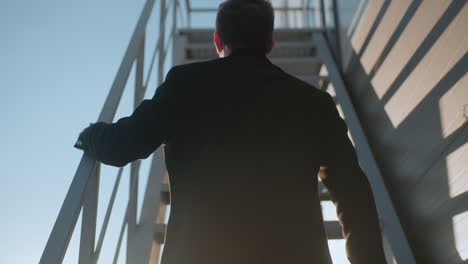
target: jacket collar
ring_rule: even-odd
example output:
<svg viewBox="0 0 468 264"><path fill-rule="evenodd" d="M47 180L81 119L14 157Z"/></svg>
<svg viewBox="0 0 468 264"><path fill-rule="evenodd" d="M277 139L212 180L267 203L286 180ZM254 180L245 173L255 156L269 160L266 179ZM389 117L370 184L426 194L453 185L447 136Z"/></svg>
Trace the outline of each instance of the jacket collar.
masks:
<svg viewBox="0 0 468 264"><path fill-rule="evenodd" d="M243 48L239 48L232 51L229 56L235 57L242 56L250 56L255 57L266 58L266 56L262 50L261 49Z"/></svg>

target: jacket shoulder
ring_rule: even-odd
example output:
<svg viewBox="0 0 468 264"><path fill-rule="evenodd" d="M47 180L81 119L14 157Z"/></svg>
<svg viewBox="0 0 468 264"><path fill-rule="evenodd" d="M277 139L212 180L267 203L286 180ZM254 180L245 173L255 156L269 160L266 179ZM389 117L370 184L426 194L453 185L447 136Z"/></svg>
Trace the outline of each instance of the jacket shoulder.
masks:
<svg viewBox="0 0 468 264"><path fill-rule="evenodd" d="M210 60L195 62L173 66L168 73L175 74L179 75L180 74L186 76L184 77L193 76L200 76L200 74L205 74L203 73L210 72L209 69L215 69L222 63L222 59L218 58L219 59L214 59Z"/></svg>
<svg viewBox="0 0 468 264"><path fill-rule="evenodd" d="M325 100L325 97L329 96L329 93L317 87L317 86L297 77L287 73L284 73L287 80L290 84L293 84L289 87L294 87L299 92L305 96L313 96L313 97L318 99L319 100Z"/></svg>

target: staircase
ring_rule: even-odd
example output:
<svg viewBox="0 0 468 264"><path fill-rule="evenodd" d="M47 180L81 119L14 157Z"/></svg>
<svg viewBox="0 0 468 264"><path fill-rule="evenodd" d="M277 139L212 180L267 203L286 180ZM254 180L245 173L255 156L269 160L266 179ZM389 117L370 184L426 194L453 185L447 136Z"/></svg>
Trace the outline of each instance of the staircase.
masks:
<svg viewBox="0 0 468 264"><path fill-rule="evenodd" d="M312 26L304 23L298 28L275 29L275 47L270 55L270 60L287 72L307 82L332 93L347 124L363 169L368 176L374 193L386 243L386 254L398 263L409 264L415 263L413 256L378 168L347 91L337 64L331 51L326 32L327 26L326 19L334 9L324 8L324 1L313 1L321 7L310 7L310 1L302 1L304 6L288 9L287 1L282 1L284 6L275 8L276 14L290 15L299 14L306 19L311 11L320 14L322 24ZM191 29L191 14L197 12L216 11L216 9L198 9L191 7L190 0L159 0L159 38L152 53L147 52L145 37L149 18L157 0L147 0L140 16L121 64L97 121L112 122L130 74L135 67L135 78L133 106L138 106L145 96L153 70L157 64L157 85L162 83L169 44L172 43L173 65L211 59L218 57L212 43L212 29ZM112 263L117 263L126 231L126 263L158 263L164 243L166 226L165 220L171 200L169 179L165 165L163 148L161 146L152 156L147 184L143 192L143 201L140 207L137 203L140 169L142 161L135 161L128 167L129 175L129 196L117 241L111 241L116 248ZM80 213L82 220L78 263L98 263L116 196L124 172L122 168L118 171L99 234L96 227L97 209L99 193L100 164L85 155L83 155L40 260L41 264L62 263L73 233ZM343 239L341 227L337 221L324 221L328 239ZM324 185L319 183L320 201L330 201L330 197ZM145 70L145 59L149 59L149 69ZM169 29L166 28L166 22L172 19ZM139 216L136 208L141 208Z"/></svg>

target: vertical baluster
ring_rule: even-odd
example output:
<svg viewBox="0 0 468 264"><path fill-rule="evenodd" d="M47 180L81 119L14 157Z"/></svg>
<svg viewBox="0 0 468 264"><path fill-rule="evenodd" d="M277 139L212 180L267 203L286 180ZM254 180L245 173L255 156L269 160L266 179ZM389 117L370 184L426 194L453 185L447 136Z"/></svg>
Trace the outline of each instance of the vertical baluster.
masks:
<svg viewBox="0 0 468 264"><path fill-rule="evenodd" d="M320 10L321 26L323 30L324 30L328 29L325 27L327 26L326 23L327 19L325 11L325 4L324 0L320 0Z"/></svg>
<svg viewBox="0 0 468 264"><path fill-rule="evenodd" d="M190 2L189 0L185 0L186 5L187 19L187 29L191 30L191 9Z"/></svg>
<svg viewBox="0 0 468 264"><path fill-rule="evenodd" d="M313 17L314 19L314 24L313 26L318 29L322 26L321 17L321 10L320 6L321 0L311 0L313 1L314 13Z"/></svg>
<svg viewBox="0 0 468 264"><path fill-rule="evenodd" d="M307 22L308 4L309 0L301 0L301 8L302 6L301 18L300 27L302 28L306 28L307 26Z"/></svg>
<svg viewBox="0 0 468 264"><path fill-rule="evenodd" d="M160 27L159 32L160 36L159 41L160 39L159 46L159 51L158 82L158 87L163 81L164 68L165 54L165 30L166 24L165 26L167 10L166 9L166 2L165 0L161 0L160 3Z"/></svg>
<svg viewBox="0 0 468 264"><path fill-rule="evenodd" d="M98 163L94 170L93 174L90 178L86 189L85 198L83 204L82 219L81 234L79 256L79 264L89 264L94 262L94 252L95 244L96 228L96 224L98 201L99 184L100 172L100 164Z"/></svg>
<svg viewBox="0 0 468 264"><path fill-rule="evenodd" d="M141 163L140 159L131 163L130 168L129 200L129 205L127 219L127 239L128 243L134 243L135 239L134 238L138 224L137 219L138 195L139 173ZM144 98L145 88L143 84L144 68L145 44L145 35L143 35L136 59L135 89L134 96L134 108L138 107L138 106ZM127 246L127 263L133 262L128 258L133 254L130 254L131 247Z"/></svg>
<svg viewBox="0 0 468 264"><path fill-rule="evenodd" d="M174 4L173 11L173 25L174 31L173 31L171 36L172 40L172 45L174 48L175 36L175 35L177 31L177 13L179 1L178 0L174 0L173 6Z"/></svg>
<svg viewBox="0 0 468 264"><path fill-rule="evenodd" d="M343 69L341 64L343 64L341 56L341 37L340 22L338 12L338 4L336 0L332 0L332 9L334 22L334 26L335 42L335 51L337 66L341 73Z"/></svg>
<svg viewBox="0 0 468 264"><path fill-rule="evenodd" d="M142 40L138 53L136 60L136 70L135 83L134 104L134 108L135 108L140 104L144 97L145 92L144 81L144 67L145 49L146 33L142 36Z"/></svg>
<svg viewBox="0 0 468 264"><path fill-rule="evenodd" d="M290 13L288 10L288 0L284 0L283 2L284 14L284 26L285 28L289 28L290 26L290 20L289 22L290 15L289 17Z"/></svg>

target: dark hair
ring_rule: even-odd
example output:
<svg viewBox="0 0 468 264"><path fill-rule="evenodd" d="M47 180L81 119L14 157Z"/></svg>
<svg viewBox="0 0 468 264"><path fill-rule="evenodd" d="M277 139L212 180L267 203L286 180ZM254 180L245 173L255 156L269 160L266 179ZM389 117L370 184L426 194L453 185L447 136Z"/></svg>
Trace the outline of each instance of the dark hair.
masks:
<svg viewBox="0 0 468 264"><path fill-rule="evenodd" d="M216 30L224 43L232 50L240 48L249 48L261 50L266 53L270 47L273 36L274 20L274 12L271 3L266 0L227 0L219 5L216 20Z"/></svg>

